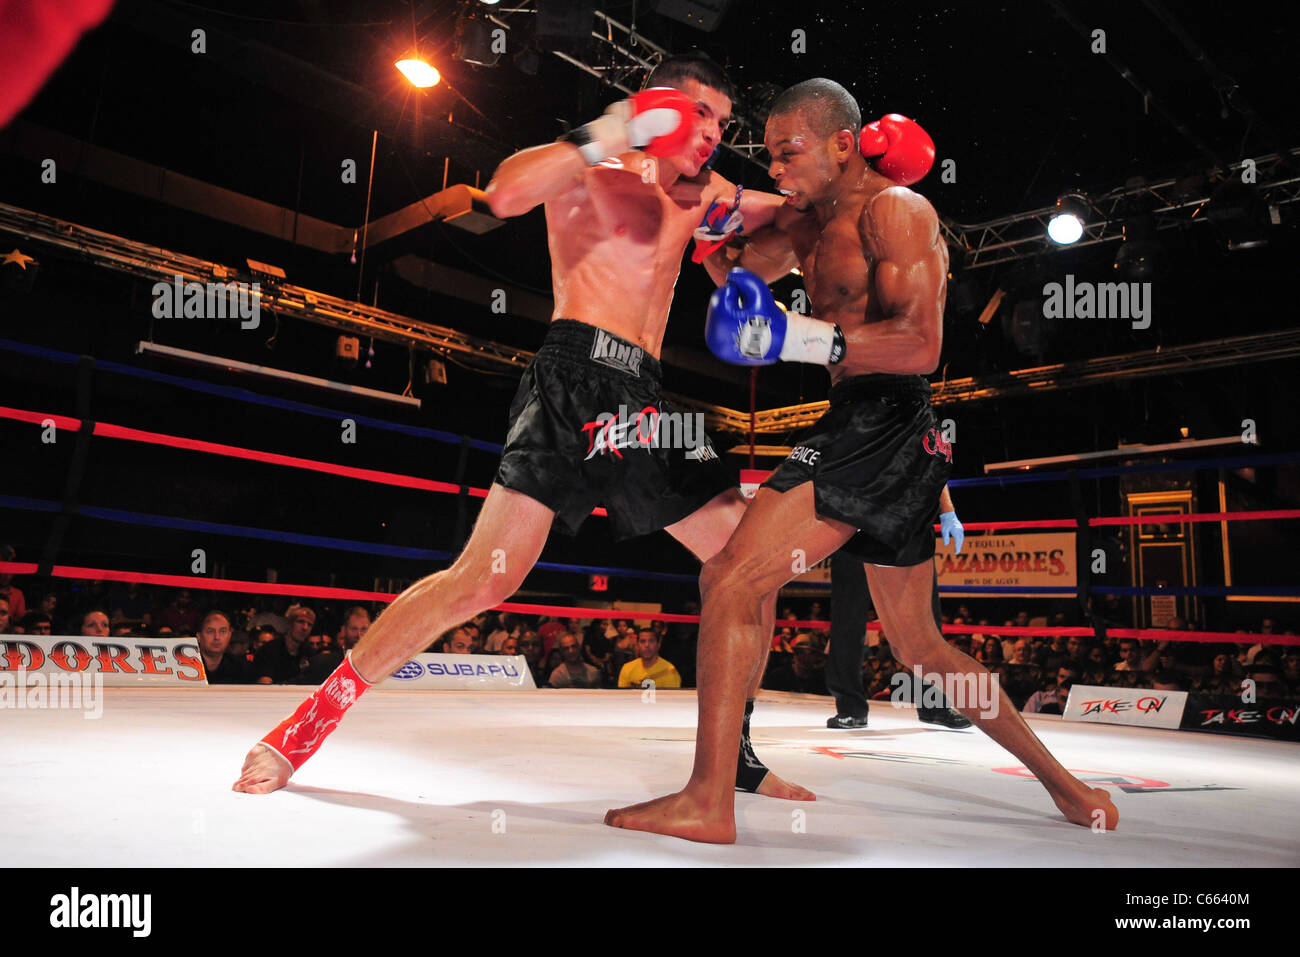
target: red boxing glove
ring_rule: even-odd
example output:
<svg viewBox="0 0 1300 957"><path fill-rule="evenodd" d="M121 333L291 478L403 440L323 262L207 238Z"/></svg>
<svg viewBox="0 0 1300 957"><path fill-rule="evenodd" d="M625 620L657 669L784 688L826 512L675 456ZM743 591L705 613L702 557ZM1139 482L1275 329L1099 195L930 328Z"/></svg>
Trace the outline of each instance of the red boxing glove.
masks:
<svg viewBox="0 0 1300 957"><path fill-rule="evenodd" d="M645 146L647 152L657 157L668 157L680 152L692 138L696 104L681 91L667 87L656 87L643 90L630 98L634 113L628 124L629 140L634 147ZM674 112L677 122L672 123Z"/></svg>
<svg viewBox="0 0 1300 957"><path fill-rule="evenodd" d="M918 123L900 114L892 113L862 128L859 138L859 149L864 158L881 157L874 165L878 172L900 185L910 185L922 179L932 168L935 157L935 149L932 139Z"/></svg>
<svg viewBox="0 0 1300 957"><path fill-rule="evenodd" d="M0 127L5 126L32 99L48 77L74 47L81 34L101 22L113 4L113 0L0 0Z"/></svg>

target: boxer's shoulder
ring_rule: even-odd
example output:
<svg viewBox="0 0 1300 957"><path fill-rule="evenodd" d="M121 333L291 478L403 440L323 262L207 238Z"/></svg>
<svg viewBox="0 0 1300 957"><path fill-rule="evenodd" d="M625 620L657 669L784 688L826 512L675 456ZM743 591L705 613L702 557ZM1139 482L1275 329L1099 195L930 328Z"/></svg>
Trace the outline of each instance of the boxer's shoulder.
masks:
<svg viewBox="0 0 1300 957"><path fill-rule="evenodd" d="M937 215L931 204L923 196L904 186L890 185L883 188L864 191L858 218L859 229L864 239L877 241L937 229Z"/></svg>

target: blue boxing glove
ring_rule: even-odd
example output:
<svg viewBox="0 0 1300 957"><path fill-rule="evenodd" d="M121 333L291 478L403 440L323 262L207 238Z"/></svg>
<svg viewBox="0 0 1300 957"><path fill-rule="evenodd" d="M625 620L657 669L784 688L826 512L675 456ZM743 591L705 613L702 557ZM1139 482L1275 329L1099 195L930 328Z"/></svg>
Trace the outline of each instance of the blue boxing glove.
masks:
<svg viewBox="0 0 1300 957"><path fill-rule="evenodd" d="M964 539L964 527L953 510L941 513L941 527L942 541L945 546L949 544L950 538L955 541L954 554L960 554Z"/></svg>
<svg viewBox="0 0 1300 957"><path fill-rule="evenodd" d="M810 362L825 365L834 364L843 358L845 347L843 334L837 325L795 313L786 313L776 302L760 277L746 269L736 268L729 272L725 283L716 290L710 300L705 329L706 341L710 349L718 358L733 364L756 366L782 361Z"/></svg>

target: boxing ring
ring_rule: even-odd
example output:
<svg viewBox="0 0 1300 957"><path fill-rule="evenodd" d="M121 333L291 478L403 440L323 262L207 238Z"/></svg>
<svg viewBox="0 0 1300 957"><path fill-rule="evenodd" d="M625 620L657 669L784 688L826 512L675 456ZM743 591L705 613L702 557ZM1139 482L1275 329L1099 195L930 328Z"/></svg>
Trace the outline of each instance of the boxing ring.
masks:
<svg viewBox="0 0 1300 957"><path fill-rule="evenodd" d="M108 687L98 721L67 710L9 712L0 745L1 845L11 866L97 867L620 866L852 866L1279 867L1300 864L1300 839L1292 820L1300 768L1291 743L1066 722L1054 716L1028 716L1031 726L1068 768L1109 788L1121 815L1120 830L1103 834L1066 824L1043 790L983 733L943 731L917 722L910 706L872 708L870 729L851 732L826 730L827 698L763 691L754 714L754 747L775 771L816 791L813 804L737 794L738 844L716 847L604 827L604 811L680 788L691 766L696 705L694 691L658 692L651 703L639 691L421 692L379 690L364 697L326 745L281 791L262 796L230 792L246 747L301 699L302 687L207 687L180 691Z"/></svg>
<svg viewBox="0 0 1300 957"><path fill-rule="evenodd" d="M1110 791L1121 813L1120 830L1107 834L1067 825L1045 793L1007 753L978 731L951 732L918 723L910 705L877 704L866 731L828 731L829 698L762 691L753 720L755 747L773 770L819 794L817 803L790 803L747 794L737 795L738 845L717 848L603 826L604 811L680 788L691 768L696 710L694 691L460 691L421 692L383 687L363 698L326 745L280 792L260 797L230 791L247 748L303 698L302 686L106 688L97 721L69 709L6 710L0 745L0 796L9 810L0 829L10 865L143 866L756 865L1183 867L1293 866L1300 862L1300 839L1289 810L1300 779L1289 741L1081 723L1047 715L1027 716L1031 725L1069 770ZM460 470L450 481L348 466L63 415L53 410L4 407L0 420L32 427L50 423L81 441L164 445L183 455L223 455L278 470L310 470L352 481L481 499ZM453 557L450 551L333 538L115 509L84 496L74 503L0 494L0 507L140 525L417 560L423 573ZM0 562L9 573L124 581L240 594L388 601L392 593L301 582L261 582L60 564ZM99 364L106 373L147 378L234 402L270 404L321 418L344 413L114 363ZM694 616L507 602L499 608L529 614L695 621ZM968 529L1077 528L1153 521L1145 518L1078 516L1072 519L968 523ZM547 571L693 583L694 574L542 563ZM946 633L1095 635L1097 622L1067 629L946 625ZM370 418L366 424L449 445L471 441L491 453L492 442ZM1299 639L1241 633L1161 631L1174 640L1296 643ZM1160 516L1162 521L1294 520L1296 511ZM78 357L6 340L0 350L65 365ZM954 480L953 486L1055 480L1061 474ZM1292 587L1236 588L1240 594L1293 596ZM1111 629L1113 637L1153 637L1150 629ZM1096 593L1139 594L1151 590L1097 585ZM1223 587L1199 586L1170 593L1223 594ZM1292 462L1292 454L1251 457L1251 461ZM980 586L943 591L978 598Z"/></svg>

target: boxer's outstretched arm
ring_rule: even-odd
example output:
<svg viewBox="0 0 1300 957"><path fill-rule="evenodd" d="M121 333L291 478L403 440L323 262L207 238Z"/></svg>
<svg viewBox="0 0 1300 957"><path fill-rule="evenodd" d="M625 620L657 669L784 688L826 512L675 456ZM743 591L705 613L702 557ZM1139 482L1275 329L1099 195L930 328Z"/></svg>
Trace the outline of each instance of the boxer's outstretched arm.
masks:
<svg viewBox="0 0 1300 957"><path fill-rule="evenodd" d="M886 319L864 324L859 321L841 322L846 344L846 356L854 358L858 370L903 374L928 374L937 367L942 344L942 317L945 299L948 254L933 207L921 196L903 187L891 187L878 194L864 209L858 226L866 254L876 262L875 283L876 307ZM839 317L829 315L820 318L838 322Z"/></svg>
<svg viewBox="0 0 1300 957"><path fill-rule="evenodd" d="M791 246L788 234L774 224L755 232L747 241L733 241L721 247L705 259L703 264L716 285L722 285L730 269L738 267L744 268L759 275L767 283L772 283L786 275L799 264Z"/></svg>
<svg viewBox="0 0 1300 957"><path fill-rule="evenodd" d="M489 206L496 217L505 218L522 215L578 185L589 166L576 145L568 142L558 142L522 150L501 163L486 188Z"/></svg>

